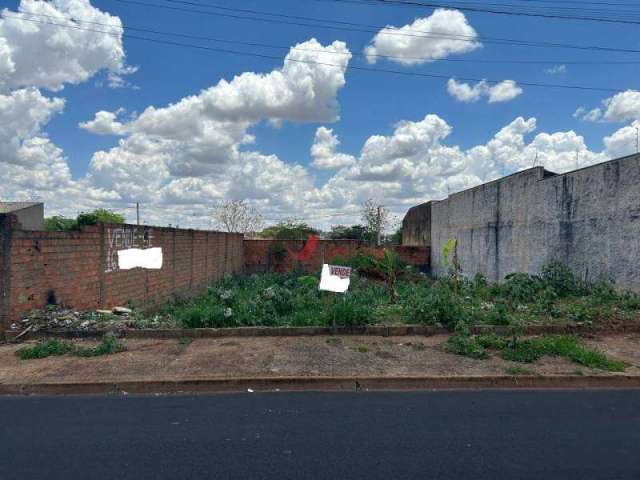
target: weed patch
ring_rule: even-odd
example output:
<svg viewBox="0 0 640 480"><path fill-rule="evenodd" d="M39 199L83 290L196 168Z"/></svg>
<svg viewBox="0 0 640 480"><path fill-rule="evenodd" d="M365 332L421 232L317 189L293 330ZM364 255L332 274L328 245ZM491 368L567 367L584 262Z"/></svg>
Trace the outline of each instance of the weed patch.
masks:
<svg viewBox="0 0 640 480"><path fill-rule="evenodd" d="M599 322L640 320L640 295L617 292L610 281L599 281L589 285L577 279L569 268L559 263L552 263L544 267L540 275L521 273L510 274L500 283L489 283L481 274L467 280L459 271L448 278L433 280L411 271L389 253L381 260L359 252L349 257L332 259L337 264L351 264L355 269L348 292L338 295L318 291L318 276L270 273L224 279L211 286L206 294L194 298L175 300L156 311L149 317L134 317L139 328L183 327L188 328L210 328L256 326L337 326L354 327L377 323L391 324L404 323L443 326L451 330L459 323L496 325L577 323L588 324Z"/></svg>
<svg viewBox="0 0 640 480"><path fill-rule="evenodd" d="M506 360L524 363L533 363L544 356L561 357L586 367L614 372L621 372L625 370L626 363L609 358L603 353L580 344L576 337L567 335L538 337L524 340L516 338L510 340L494 335L470 335L464 331L452 336L444 343L445 351L479 359L487 358L486 349L499 351L502 358Z"/></svg>
<svg viewBox="0 0 640 480"><path fill-rule="evenodd" d="M17 356L23 360L46 358L50 356L60 356L68 354L80 357L93 357L118 353L124 351L126 348L123 342L118 339L113 335L107 334L97 346L93 347L84 347L76 345L74 343L55 339L41 342L31 347L24 347L19 349L15 352Z"/></svg>

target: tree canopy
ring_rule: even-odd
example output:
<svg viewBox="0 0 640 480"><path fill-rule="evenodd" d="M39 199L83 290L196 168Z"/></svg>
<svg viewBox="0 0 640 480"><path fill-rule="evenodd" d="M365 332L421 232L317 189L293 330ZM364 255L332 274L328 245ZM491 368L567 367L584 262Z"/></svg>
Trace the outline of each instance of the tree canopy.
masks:
<svg viewBox="0 0 640 480"><path fill-rule="evenodd" d="M82 226L89 225L93 225L99 223L105 223L118 224L125 223L125 219L123 215L119 214L108 209L101 208L90 212L82 212L74 219L67 218L63 216L54 216L46 218L44 224L45 230L52 231L65 231L77 229Z"/></svg>
<svg viewBox="0 0 640 480"><path fill-rule="evenodd" d="M259 235L260 237L268 239L276 239L283 240L288 239L303 240L307 238L311 235L318 235L320 231L310 226L304 222L298 221L284 221L266 228L262 230Z"/></svg>

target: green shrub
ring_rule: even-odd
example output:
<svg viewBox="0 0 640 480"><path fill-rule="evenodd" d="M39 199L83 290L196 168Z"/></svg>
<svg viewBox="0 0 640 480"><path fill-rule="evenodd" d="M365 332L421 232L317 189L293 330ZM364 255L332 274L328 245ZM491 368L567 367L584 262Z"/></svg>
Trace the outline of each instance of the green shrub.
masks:
<svg viewBox="0 0 640 480"><path fill-rule="evenodd" d="M571 269L566 265L557 261L553 261L543 267L541 276L543 281L554 290L559 297L565 297L577 294L578 292L578 283Z"/></svg>
<svg viewBox="0 0 640 480"><path fill-rule="evenodd" d="M592 285L589 292L590 300L592 304L604 304L609 303L618 299L619 297L615 289L615 285L611 280L601 279Z"/></svg>
<svg viewBox="0 0 640 480"><path fill-rule="evenodd" d="M505 277L505 280L497 286L496 294L512 304L521 304L530 303L544 287L542 280L538 277L523 273L511 273Z"/></svg>
<svg viewBox="0 0 640 480"><path fill-rule="evenodd" d="M440 324L448 328L452 328L460 321L465 321L468 317L468 311L465 309L460 297L456 294L448 283L440 282L429 288L423 289L417 289L415 294L409 298L405 309L407 317L410 323L415 322L434 325Z"/></svg>
<svg viewBox="0 0 640 480"><path fill-rule="evenodd" d="M640 295L631 292L627 292L622 295L621 300L621 307L625 310L640 310Z"/></svg>

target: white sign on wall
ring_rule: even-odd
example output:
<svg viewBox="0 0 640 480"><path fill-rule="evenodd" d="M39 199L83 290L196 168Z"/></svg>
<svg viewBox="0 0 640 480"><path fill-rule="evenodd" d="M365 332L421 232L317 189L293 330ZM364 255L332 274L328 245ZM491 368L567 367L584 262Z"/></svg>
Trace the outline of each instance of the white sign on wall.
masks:
<svg viewBox="0 0 640 480"><path fill-rule="evenodd" d="M156 269L161 269L162 267L163 259L162 248L158 247L144 249L132 248L117 251L118 265L120 270L126 270L135 268Z"/></svg>
<svg viewBox="0 0 640 480"><path fill-rule="evenodd" d="M351 267L324 264L322 269L321 278L319 286L320 290L342 293L346 292L350 283L350 279Z"/></svg>

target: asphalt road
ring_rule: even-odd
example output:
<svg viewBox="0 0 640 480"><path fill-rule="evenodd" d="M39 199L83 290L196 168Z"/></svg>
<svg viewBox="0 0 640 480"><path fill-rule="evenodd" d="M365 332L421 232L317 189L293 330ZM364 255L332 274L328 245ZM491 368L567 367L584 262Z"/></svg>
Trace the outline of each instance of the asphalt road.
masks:
<svg viewBox="0 0 640 480"><path fill-rule="evenodd" d="M285 393L196 396L142 396L0 397L0 478L5 479L227 479L503 479L640 479L640 391L505 391L441 392L411 393Z"/></svg>

